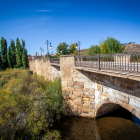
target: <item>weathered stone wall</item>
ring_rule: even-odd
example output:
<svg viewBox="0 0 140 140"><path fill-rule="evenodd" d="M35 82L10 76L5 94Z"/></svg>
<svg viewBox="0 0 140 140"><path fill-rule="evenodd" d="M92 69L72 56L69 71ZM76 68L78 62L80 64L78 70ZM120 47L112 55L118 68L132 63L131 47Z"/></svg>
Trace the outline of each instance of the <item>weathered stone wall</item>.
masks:
<svg viewBox="0 0 140 140"><path fill-rule="evenodd" d="M53 80L55 77L60 76L60 68L59 66L55 66L50 64L50 59L48 58L43 58L39 59L32 60L29 62L30 70L31 70L38 75L43 75L46 79Z"/></svg>
<svg viewBox="0 0 140 140"><path fill-rule="evenodd" d="M109 106L106 106L106 111L105 109L99 114L104 114L103 112L107 112L112 110L119 107L117 106L119 105L125 108L131 112L135 115L140 118L140 82L138 81L127 78L123 78L116 76L108 75L100 73L86 71L84 70L79 70L75 67L74 66L74 61L72 65L68 65L68 63L63 64L61 68L62 85L63 89L64 90L68 91L67 101L70 107L72 115L86 116L90 116L94 117L100 115L96 113L102 105L109 103L114 103L113 107ZM66 57L65 57L66 62L70 58ZM71 58L72 60L72 55Z"/></svg>
<svg viewBox="0 0 140 140"><path fill-rule="evenodd" d="M74 55L66 55L60 57L60 66L61 67L50 64L50 60L48 58L42 59L38 59L30 61L30 70L34 70L32 71L35 72L39 75L43 75L45 78L53 80L56 76L60 75L61 77L62 87L63 91L67 91L67 93L66 100L69 105L70 112L72 115L83 116L87 116L94 117L102 115L107 113L108 112L118 108L120 106L121 106L133 113L133 114L139 118L140 118L140 77L138 76L127 75L114 73L105 72L98 70L94 71L90 69L82 68L75 67L75 62Z"/></svg>

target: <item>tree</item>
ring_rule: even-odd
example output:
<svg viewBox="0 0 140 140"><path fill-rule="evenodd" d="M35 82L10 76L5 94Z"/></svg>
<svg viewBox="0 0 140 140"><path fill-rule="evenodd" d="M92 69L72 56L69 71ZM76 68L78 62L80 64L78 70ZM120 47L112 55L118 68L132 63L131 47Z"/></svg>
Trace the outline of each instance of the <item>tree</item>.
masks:
<svg viewBox="0 0 140 140"><path fill-rule="evenodd" d="M22 38L21 40L22 40L21 53L21 60L22 58L22 53L25 47L25 42ZM23 67L23 62L22 65Z"/></svg>
<svg viewBox="0 0 140 140"><path fill-rule="evenodd" d="M74 53L74 55L78 55L78 50L75 50Z"/></svg>
<svg viewBox="0 0 140 140"><path fill-rule="evenodd" d="M22 65L22 51L19 39L17 37L16 42L16 63L17 63L16 67L21 67Z"/></svg>
<svg viewBox="0 0 140 140"><path fill-rule="evenodd" d="M93 46L93 45L87 50L86 55L91 55L100 54L101 52L100 47L96 45L97 46Z"/></svg>
<svg viewBox="0 0 140 140"><path fill-rule="evenodd" d="M0 52L0 70L2 70L2 61L1 54L1 50Z"/></svg>
<svg viewBox="0 0 140 140"><path fill-rule="evenodd" d="M8 54L9 55L11 56L8 56L8 60L10 57L10 62L9 60L7 61L11 63L11 68L14 68L16 65L16 51L15 44L14 40L11 40L9 49ZM9 66L10 66L10 65L9 64Z"/></svg>
<svg viewBox="0 0 140 140"><path fill-rule="evenodd" d="M108 51L108 53L121 53L125 50L124 49L119 41L114 38L110 37L112 38L108 37L107 38L104 42L107 47Z"/></svg>
<svg viewBox="0 0 140 140"><path fill-rule="evenodd" d="M8 66L7 53L7 43L6 39L3 38L5 37L1 37L1 47L2 61L2 69L6 69L9 65Z"/></svg>
<svg viewBox="0 0 140 140"><path fill-rule="evenodd" d="M76 47L75 43L73 44L71 44L70 47L69 52L70 50L70 54L74 54L75 49L76 51Z"/></svg>
<svg viewBox="0 0 140 140"><path fill-rule="evenodd" d="M22 56L22 63L24 68L27 68L28 66L28 60L27 51L24 47L23 49Z"/></svg>
<svg viewBox="0 0 140 140"><path fill-rule="evenodd" d="M68 46L68 43L67 45L64 41L63 43L60 43L57 48L56 50L59 54L64 55L68 54L68 48L67 50Z"/></svg>
<svg viewBox="0 0 140 140"><path fill-rule="evenodd" d="M7 57L8 63L10 68L12 68L11 59L11 50L10 45L7 53Z"/></svg>
<svg viewBox="0 0 140 140"><path fill-rule="evenodd" d="M101 54L108 54L108 49L106 45L104 44L106 43L102 43L101 45L100 43Z"/></svg>

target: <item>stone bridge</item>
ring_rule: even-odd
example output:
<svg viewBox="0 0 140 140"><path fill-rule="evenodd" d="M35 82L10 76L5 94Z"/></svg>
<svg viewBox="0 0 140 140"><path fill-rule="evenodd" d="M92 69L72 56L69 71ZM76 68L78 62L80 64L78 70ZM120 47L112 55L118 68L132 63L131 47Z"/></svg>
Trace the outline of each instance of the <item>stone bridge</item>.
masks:
<svg viewBox="0 0 140 140"><path fill-rule="evenodd" d="M92 117L97 117L103 115L116 109L120 107L120 106L128 110L133 114L140 119L140 75L134 74L123 73L119 72L104 70L97 69L85 67L79 67L75 65L75 60L76 60L74 55L63 55L65 56L60 56L60 59L53 59L47 58L43 58L32 60L30 61L29 65L31 70L39 75L42 75L47 79L53 80L55 77L60 76L61 78L62 86L62 90L67 93L66 97L65 98L68 104L69 104L70 114L79 116Z"/></svg>

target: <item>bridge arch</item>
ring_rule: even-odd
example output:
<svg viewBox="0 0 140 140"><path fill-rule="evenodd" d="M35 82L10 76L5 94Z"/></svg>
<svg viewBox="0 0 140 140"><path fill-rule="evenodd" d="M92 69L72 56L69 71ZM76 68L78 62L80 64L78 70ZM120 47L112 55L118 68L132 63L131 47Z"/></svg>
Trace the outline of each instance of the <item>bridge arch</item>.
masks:
<svg viewBox="0 0 140 140"><path fill-rule="evenodd" d="M106 114L112 111L118 109L116 108L122 107L129 111L130 112L134 115L139 118L140 116L139 117L140 113L140 110L126 103L116 99L116 98L113 97L113 98L108 97L108 98L103 99L95 103L95 117L98 117L102 115Z"/></svg>

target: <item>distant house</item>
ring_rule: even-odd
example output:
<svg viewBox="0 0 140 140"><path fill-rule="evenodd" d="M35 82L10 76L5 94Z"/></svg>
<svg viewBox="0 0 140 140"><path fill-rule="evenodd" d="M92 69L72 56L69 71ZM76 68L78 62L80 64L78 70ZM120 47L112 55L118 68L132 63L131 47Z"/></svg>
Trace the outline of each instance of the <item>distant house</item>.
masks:
<svg viewBox="0 0 140 140"><path fill-rule="evenodd" d="M28 61L29 63L31 59L32 61L32 56L30 55L28 55Z"/></svg>
<svg viewBox="0 0 140 140"><path fill-rule="evenodd" d="M57 53L53 53L55 54L51 54L51 56L55 56L59 54Z"/></svg>

